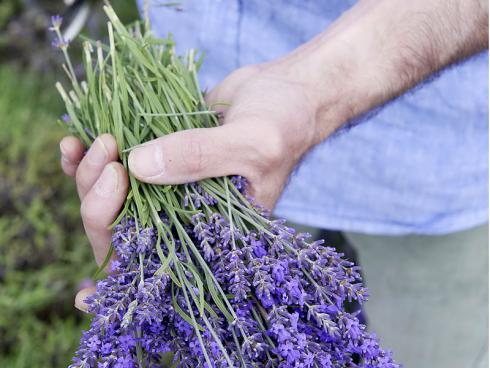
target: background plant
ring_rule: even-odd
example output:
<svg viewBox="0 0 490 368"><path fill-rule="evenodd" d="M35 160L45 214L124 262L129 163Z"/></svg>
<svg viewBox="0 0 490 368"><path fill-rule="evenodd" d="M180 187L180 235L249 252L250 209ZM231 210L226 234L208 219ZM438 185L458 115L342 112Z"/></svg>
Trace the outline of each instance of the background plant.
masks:
<svg viewBox="0 0 490 368"><path fill-rule="evenodd" d="M56 148L60 135L53 123L59 115L61 105L45 85L51 83L32 73L22 74L12 66L1 66L0 71L0 113L2 124L0 136L0 356L0 367L35 367L62 366L68 359L79 336L78 330L83 326L85 319L73 312L73 296L81 279L93 271L90 250L79 222L78 207L74 186L61 175L57 166L58 156ZM73 264L79 265L75 270Z"/></svg>
<svg viewBox="0 0 490 368"><path fill-rule="evenodd" d="M0 0L0 63L11 62L21 66L39 71L55 73L60 56L52 52L48 41L51 36L48 30L51 14L63 14L68 22L74 15L75 11L69 11L64 0ZM102 0L86 0L85 2L91 4L91 13L83 32L87 36L98 37L105 28L105 21L101 9ZM124 22L130 22L136 19L138 15L136 0L120 0L114 2L114 6L120 15Z"/></svg>

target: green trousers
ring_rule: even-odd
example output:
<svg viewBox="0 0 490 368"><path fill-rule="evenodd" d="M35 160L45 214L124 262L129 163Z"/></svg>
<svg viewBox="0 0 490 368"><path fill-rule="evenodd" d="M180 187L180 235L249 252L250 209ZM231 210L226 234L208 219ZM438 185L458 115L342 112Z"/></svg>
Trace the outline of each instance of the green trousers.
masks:
<svg viewBox="0 0 490 368"><path fill-rule="evenodd" d="M365 281L370 292L370 300L364 305L370 329L378 335L382 346L393 351L395 359L406 368L479 368L488 367L488 271L489 249L488 224L468 230L444 236L405 236L399 237L377 236L347 233L346 237L355 248Z"/></svg>

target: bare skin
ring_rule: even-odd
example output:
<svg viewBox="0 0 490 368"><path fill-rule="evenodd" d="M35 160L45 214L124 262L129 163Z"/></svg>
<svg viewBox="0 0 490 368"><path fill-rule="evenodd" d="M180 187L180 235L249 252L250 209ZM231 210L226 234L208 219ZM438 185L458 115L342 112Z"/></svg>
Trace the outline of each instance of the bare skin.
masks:
<svg viewBox="0 0 490 368"><path fill-rule="evenodd" d="M488 48L488 2L481 0L364 0L359 2L321 34L284 57L267 63L245 67L235 71L207 95L207 103L227 102L222 127L183 131L159 138L133 150L129 158L130 172L142 181L157 184L178 184L215 176L242 175L250 181L250 193L265 207L273 208L284 187L290 173L306 152L325 139L345 123L403 93L442 68ZM128 185L127 173L118 160L116 141L111 135L99 136L84 157L85 148L75 137L65 137L60 143L62 168L67 175L75 178L81 201L81 216L97 262L101 264L112 236L107 226L114 221L126 197ZM83 311L86 307L82 300L94 290L85 288L76 298L76 305Z"/></svg>

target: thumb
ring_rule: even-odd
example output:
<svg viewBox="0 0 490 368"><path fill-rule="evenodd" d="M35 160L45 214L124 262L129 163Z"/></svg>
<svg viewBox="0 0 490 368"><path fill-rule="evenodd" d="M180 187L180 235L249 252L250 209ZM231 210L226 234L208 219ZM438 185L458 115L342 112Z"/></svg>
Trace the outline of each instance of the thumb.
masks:
<svg viewBox="0 0 490 368"><path fill-rule="evenodd" d="M247 163L251 145L246 138L247 132L239 125L224 125L219 127L209 128L191 129L177 132L146 143L132 150L128 159L129 168L132 174L140 180L148 183L159 184L178 184L196 181L206 178L230 175L240 175L247 176Z"/></svg>

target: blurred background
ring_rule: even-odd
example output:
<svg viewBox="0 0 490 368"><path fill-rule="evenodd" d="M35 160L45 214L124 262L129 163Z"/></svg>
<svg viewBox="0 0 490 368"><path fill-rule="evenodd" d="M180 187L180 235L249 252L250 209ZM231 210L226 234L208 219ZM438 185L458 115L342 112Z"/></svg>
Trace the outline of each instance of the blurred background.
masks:
<svg viewBox="0 0 490 368"><path fill-rule="evenodd" d="M78 343L83 328L87 326L89 319L73 307L74 296L82 283L95 272L95 264L79 218L79 201L72 181L64 177L59 166L58 140L67 132L55 122L65 112L53 84L64 77L61 71L61 55L51 47L52 36L48 30L51 15L62 14L70 32L75 32L83 23L82 35L97 39L104 37L106 21L102 13L102 1L49 0L0 0L0 367L16 368L67 367ZM139 18L135 0L113 0L113 6L126 23ZM81 60L79 50L74 46L71 51L75 61Z"/></svg>

